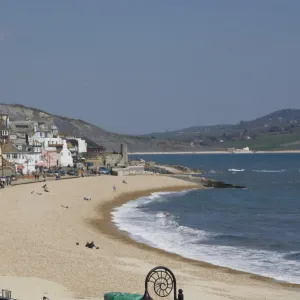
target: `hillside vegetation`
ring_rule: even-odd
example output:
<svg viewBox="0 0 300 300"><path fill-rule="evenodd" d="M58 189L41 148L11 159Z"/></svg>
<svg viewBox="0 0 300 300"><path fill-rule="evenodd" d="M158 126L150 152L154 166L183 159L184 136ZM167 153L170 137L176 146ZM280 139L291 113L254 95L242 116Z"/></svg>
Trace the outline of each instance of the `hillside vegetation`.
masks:
<svg viewBox="0 0 300 300"><path fill-rule="evenodd" d="M256 119L248 121L242 121L238 124L230 125L200 126L192 127L170 132L158 133L152 133L145 136L151 136L157 139L169 139L193 143L195 147L201 146L205 149L210 150L223 150L229 148L240 148L248 146L254 150L300 150L300 109L283 109Z"/></svg>

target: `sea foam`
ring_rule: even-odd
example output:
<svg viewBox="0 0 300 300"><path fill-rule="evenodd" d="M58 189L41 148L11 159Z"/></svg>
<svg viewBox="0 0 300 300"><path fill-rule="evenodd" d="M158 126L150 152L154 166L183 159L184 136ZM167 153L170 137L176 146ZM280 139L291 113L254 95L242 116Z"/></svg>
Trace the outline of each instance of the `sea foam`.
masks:
<svg viewBox="0 0 300 300"><path fill-rule="evenodd" d="M246 247L239 247L219 245L215 245L208 242L221 234L184 226L178 222L176 217L168 212L164 211L152 213L144 209L149 203L157 201L172 201L173 197L185 195L188 191L180 193L154 193L148 197L144 197L131 201L116 209L112 213L113 221L119 229L127 232L131 238L137 241L142 242L156 248L160 248L169 252L178 254L184 257L207 262L215 265L227 267L234 269L269 277L279 280L294 283L300 283L300 262L296 260L298 253L282 253L271 251L254 249L250 249Z"/></svg>

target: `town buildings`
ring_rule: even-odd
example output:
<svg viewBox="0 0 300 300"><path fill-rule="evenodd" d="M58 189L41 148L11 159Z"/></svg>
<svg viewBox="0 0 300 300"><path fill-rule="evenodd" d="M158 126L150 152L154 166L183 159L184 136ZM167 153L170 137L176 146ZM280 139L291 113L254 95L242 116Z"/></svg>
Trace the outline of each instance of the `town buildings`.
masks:
<svg viewBox="0 0 300 300"><path fill-rule="evenodd" d="M84 139L77 137L64 137L59 135L58 127L50 123L33 121L29 119L25 120L17 120L11 121L9 115L0 113L0 158L0 168L4 161L12 167L17 172L28 174L42 168L63 167L73 167L74 163L83 160L87 152L87 144Z"/></svg>
<svg viewBox="0 0 300 300"><path fill-rule="evenodd" d="M23 145L22 149L18 149L15 145L11 144L6 144L5 147L2 147L2 158L9 162L10 164L14 166L16 171L21 173L26 174L34 172L37 168L43 166L43 160L41 154L41 152L34 152L33 148Z"/></svg>

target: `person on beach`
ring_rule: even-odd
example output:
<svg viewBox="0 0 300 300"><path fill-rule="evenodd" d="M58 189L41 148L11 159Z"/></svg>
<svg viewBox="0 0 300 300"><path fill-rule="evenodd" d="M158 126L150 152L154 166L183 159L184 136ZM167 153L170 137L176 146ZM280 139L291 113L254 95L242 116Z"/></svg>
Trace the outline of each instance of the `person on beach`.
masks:
<svg viewBox="0 0 300 300"><path fill-rule="evenodd" d="M5 187L6 183L6 179L7 178L3 177L0 179L2 180L3 188Z"/></svg>
<svg viewBox="0 0 300 300"><path fill-rule="evenodd" d="M93 241L91 243L87 242L86 245L86 247L91 249L95 247L95 245Z"/></svg>
<svg viewBox="0 0 300 300"><path fill-rule="evenodd" d="M116 192L116 185L114 183L113 187L113 191Z"/></svg>
<svg viewBox="0 0 300 300"><path fill-rule="evenodd" d="M0 183L0 188L4 188L5 186L5 180L4 182L3 178L1 178Z"/></svg>

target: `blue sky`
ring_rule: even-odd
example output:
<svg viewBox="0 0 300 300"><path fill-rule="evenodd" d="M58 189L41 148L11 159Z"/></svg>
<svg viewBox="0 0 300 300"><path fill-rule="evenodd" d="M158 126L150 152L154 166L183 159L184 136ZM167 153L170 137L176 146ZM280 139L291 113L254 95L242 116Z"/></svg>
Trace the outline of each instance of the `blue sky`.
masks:
<svg viewBox="0 0 300 300"><path fill-rule="evenodd" d="M19 103L43 109L53 113L86 120L110 131L136 134L177 129L197 125L209 125L219 123L232 123L256 117L283 108L300 108L300 58L300 20L299 15L300 1L292 0L253 0L161 1L157 0L141 1L56 0L50 1L17 1L1 0L0 5L0 103Z"/></svg>

